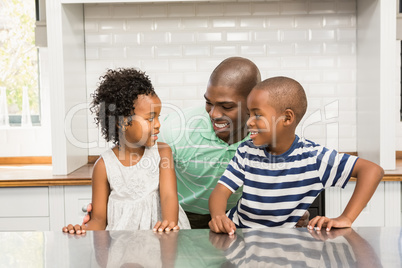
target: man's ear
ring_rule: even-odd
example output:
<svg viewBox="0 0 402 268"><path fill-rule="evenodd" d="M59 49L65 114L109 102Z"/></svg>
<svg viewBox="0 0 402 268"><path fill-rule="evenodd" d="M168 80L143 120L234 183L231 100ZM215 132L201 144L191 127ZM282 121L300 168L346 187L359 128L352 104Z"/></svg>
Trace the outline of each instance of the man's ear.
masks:
<svg viewBox="0 0 402 268"><path fill-rule="evenodd" d="M284 115L284 124L285 126L289 126L293 124L294 123L296 119L295 114L293 110L288 108L288 109L285 110Z"/></svg>

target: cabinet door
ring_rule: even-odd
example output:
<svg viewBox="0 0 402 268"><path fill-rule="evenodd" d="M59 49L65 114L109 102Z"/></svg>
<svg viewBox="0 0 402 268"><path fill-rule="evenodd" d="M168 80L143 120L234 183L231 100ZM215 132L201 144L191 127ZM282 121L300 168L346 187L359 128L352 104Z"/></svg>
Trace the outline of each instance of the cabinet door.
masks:
<svg viewBox="0 0 402 268"><path fill-rule="evenodd" d="M385 208L384 186L385 182L381 182L378 186L375 192L369 202L360 214L353 224L353 227L358 227L381 226L385 226L384 217L385 219L385 212L386 206ZM350 199L353 193L356 184L357 183L353 181L349 181L343 190L340 191L341 195L341 204L342 212L346 206Z"/></svg>
<svg viewBox="0 0 402 268"><path fill-rule="evenodd" d="M9 188L0 188L0 231L49 231L49 194L48 187L11 187Z"/></svg>
<svg viewBox="0 0 402 268"><path fill-rule="evenodd" d="M65 224L82 224L83 219L86 213L83 210L83 208L86 208L87 204L91 203L92 190L90 186L65 186Z"/></svg>

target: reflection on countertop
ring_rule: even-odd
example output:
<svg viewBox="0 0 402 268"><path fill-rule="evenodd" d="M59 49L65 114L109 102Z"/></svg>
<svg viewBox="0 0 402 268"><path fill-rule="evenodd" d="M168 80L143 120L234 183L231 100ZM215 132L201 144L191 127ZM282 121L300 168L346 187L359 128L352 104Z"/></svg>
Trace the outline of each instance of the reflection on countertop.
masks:
<svg viewBox="0 0 402 268"><path fill-rule="evenodd" d="M361 227L358 228L335 229L328 233L319 231L309 231L305 228L295 229L274 228L254 229L239 229L234 236L212 233L208 229L190 230L181 230L177 232L163 233L155 233L151 231L94 231L82 236L71 235L60 232L6 232L0 233L0 267L163 267L299 267L401 267L402 263L402 240L400 227Z"/></svg>

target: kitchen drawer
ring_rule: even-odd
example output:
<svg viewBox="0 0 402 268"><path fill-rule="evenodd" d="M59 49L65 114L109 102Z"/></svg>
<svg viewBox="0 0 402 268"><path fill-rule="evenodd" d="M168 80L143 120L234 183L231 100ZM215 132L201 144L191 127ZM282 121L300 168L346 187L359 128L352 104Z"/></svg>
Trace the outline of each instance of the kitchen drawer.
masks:
<svg viewBox="0 0 402 268"><path fill-rule="evenodd" d="M14 188L0 188L0 217L49 217L49 192L48 187L22 187Z"/></svg>

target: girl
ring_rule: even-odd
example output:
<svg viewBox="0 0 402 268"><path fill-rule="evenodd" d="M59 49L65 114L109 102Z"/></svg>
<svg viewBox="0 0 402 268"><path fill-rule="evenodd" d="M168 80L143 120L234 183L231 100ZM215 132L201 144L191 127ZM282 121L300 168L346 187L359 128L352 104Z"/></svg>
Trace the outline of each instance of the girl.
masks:
<svg viewBox="0 0 402 268"><path fill-rule="evenodd" d="M145 73L134 69L109 70L101 79L100 84L93 96L91 112L95 113L95 120L107 142L112 141L116 146L103 153L94 165L92 179L92 201L93 207L91 219L87 224L63 227L63 232L82 234L87 230L130 230L151 229L161 231L177 230L181 228L190 228L188 219L178 203L176 180L171 149L167 144L156 142L160 127L159 116L161 109L161 102L154 90L150 80Z"/></svg>

